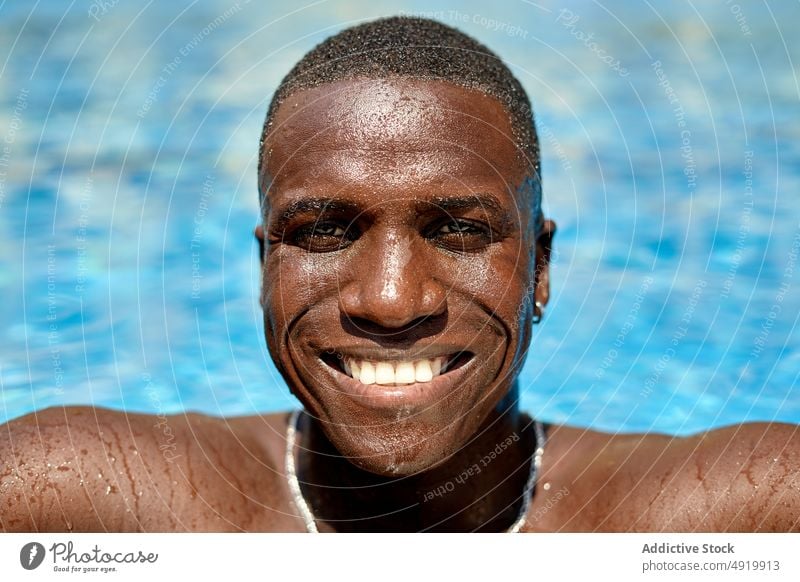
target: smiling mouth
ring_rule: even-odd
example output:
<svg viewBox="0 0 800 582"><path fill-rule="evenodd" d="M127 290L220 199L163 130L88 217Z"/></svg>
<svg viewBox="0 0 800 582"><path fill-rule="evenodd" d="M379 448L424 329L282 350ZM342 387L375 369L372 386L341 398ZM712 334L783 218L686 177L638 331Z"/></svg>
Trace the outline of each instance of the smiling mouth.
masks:
<svg viewBox="0 0 800 582"><path fill-rule="evenodd" d="M431 382L436 378L458 369L471 360L474 355L470 352L463 351L444 356L411 360L384 360L364 359L338 353L331 354L326 353L321 356L322 361L329 366L364 385L405 385Z"/></svg>

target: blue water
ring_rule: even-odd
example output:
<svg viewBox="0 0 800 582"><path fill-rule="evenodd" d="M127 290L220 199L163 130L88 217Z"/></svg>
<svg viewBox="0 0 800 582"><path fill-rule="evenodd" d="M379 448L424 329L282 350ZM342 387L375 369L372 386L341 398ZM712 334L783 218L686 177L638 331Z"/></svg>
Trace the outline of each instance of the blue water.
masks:
<svg viewBox="0 0 800 582"><path fill-rule="evenodd" d="M475 36L506 58L533 98L542 140L546 211L560 223L553 272L553 296L521 378L524 407L543 419L609 430L685 433L735 422L761 420L800 422L798 319L800 312L800 110L800 45L792 28L800 19L798 3L702 3L554 2L314 2L108 2L5 2L0 9L0 292L0 421L55 404L89 404L156 413L198 410L217 415L253 414L296 407L271 362L263 342L256 249L251 233L257 217L256 178L257 139L271 92L293 63L317 42L345 26L382 15L427 11Z"/></svg>

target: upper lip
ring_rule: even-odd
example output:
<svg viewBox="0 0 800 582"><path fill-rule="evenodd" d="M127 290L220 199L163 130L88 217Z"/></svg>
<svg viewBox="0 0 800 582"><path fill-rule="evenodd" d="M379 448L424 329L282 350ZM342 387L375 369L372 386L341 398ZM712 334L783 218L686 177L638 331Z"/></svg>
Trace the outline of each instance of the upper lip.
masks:
<svg viewBox="0 0 800 582"><path fill-rule="evenodd" d="M461 346L437 343L425 346L416 346L405 349L376 346L344 346L323 350L323 353L336 353L344 356L362 360L375 361L405 361L445 357L467 351Z"/></svg>

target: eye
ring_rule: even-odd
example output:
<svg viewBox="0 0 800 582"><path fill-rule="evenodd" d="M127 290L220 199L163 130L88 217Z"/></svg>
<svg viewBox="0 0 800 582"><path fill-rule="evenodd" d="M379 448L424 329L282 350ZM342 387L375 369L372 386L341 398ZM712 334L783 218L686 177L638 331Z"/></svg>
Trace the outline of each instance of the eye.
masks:
<svg viewBox="0 0 800 582"><path fill-rule="evenodd" d="M438 232L441 234L453 234L460 235L483 234L483 230L472 224L462 221L454 221L441 226Z"/></svg>
<svg viewBox="0 0 800 582"><path fill-rule="evenodd" d="M357 238L357 234L354 229L332 221L321 221L298 227L291 235L291 242L296 245L310 252L330 252L344 248Z"/></svg>
<svg viewBox="0 0 800 582"><path fill-rule="evenodd" d="M478 250L487 246L493 242L493 233L490 227L480 222L464 219L450 219L441 223L431 230L428 238L451 250L458 251L471 251Z"/></svg>

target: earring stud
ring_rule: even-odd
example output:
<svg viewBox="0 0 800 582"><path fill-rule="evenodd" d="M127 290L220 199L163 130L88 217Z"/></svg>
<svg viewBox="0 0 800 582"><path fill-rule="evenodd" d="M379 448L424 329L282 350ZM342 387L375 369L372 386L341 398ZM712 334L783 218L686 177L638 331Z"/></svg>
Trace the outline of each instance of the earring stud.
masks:
<svg viewBox="0 0 800 582"><path fill-rule="evenodd" d="M539 301L535 301L534 308L533 321L532 319L533 324L539 324L541 321L545 311L545 305Z"/></svg>

